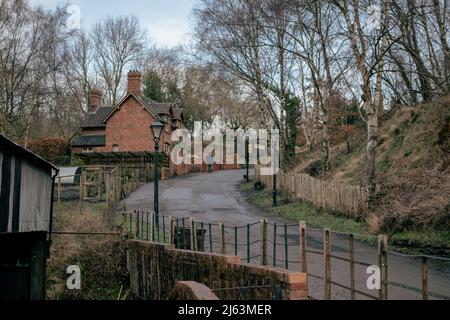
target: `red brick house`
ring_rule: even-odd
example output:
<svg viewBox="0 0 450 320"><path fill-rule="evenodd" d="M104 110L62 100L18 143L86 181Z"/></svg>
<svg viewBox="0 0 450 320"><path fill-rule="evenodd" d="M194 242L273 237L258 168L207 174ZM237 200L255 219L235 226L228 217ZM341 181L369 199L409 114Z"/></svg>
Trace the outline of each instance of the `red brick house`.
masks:
<svg viewBox="0 0 450 320"><path fill-rule="evenodd" d="M160 150L169 155L172 131L184 127L183 111L173 103L159 103L144 96L142 92L142 77L140 72L131 70L128 74L128 85L126 95L114 106L102 106L102 93L96 89L91 90L89 105L89 112L81 125L80 133L71 143L72 152L76 154L105 153L123 154L128 153L132 154L154 152L154 143L152 134L149 127L157 118L167 126L161 135Z"/></svg>

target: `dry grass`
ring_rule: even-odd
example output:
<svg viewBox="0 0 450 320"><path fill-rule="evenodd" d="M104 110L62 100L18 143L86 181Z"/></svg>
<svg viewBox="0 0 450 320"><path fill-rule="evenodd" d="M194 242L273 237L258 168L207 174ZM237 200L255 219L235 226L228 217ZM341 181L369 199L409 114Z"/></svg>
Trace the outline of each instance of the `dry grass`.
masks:
<svg viewBox="0 0 450 320"><path fill-rule="evenodd" d="M127 287L128 278L126 267L126 255L124 243L120 236L54 235L48 267L48 287L47 294L49 299L58 300L81 300L116 299L120 290L121 286ZM77 204L64 204L56 213L55 230L63 232L79 232L112 233L111 229L96 206L79 208ZM81 290L67 290L66 285L67 277L66 270L69 265L78 265L81 270Z"/></svg>
<svg viewBox="0 0 450 320"><path fill-rule="evenodd" d="M379 193L376 204L376 209L372 216L366 217L366 221L371 231L376 232L386 232L392 234L401 230L427 230L444 229L450 227L450 96L437 102L413 107L404 107L398 110L387 120L383 123L379 133L379 142L376 161L377 179ZM352 142L353 146L353 152L348 155L344 148L334 147L331 151L331 171L326 174L321 173L321 178L336 180L351 184L359 184L361 177L361 169L363 164L365 136L355 136ZM304 156L304 160L295 170L308 171L312 164L320 160L321 153L317 150Z"/></svg>

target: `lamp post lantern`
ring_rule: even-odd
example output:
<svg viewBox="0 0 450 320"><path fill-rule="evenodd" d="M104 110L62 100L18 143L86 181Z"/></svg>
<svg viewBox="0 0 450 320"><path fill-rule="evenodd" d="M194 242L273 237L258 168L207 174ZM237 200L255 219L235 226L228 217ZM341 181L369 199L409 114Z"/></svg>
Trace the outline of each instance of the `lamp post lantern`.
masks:
<svg viewBox="0 0 450 320"><path fill-rule="evenodd" d="M159 228L159 202L158 193L159 195L158 184L159 176L158 171L159 145L161 134L164 128L164 124L157 120L150 125L151 131L155 145L154 156L154 210L156 223L156 227Z"/></svg>

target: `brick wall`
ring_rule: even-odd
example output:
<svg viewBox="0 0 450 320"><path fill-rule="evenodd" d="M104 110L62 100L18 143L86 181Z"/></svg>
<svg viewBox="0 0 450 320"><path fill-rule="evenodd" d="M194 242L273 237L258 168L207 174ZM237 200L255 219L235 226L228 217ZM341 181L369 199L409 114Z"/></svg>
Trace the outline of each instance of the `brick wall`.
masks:
<svg viewBox="0 0 450 320"><path fill-rule="evenodd" d="M144 110L142 106L134 97L130 96L114 114L108 119L106 127L106 141L105 152L112 152L113 150L112 146L115 144L119 146L119 151L154 151L154 144L149 126L155 120L148 111Z"/></svg>
<svg viewBox="0 0 450 320"><path fill-rule="evenodd" d="M276 298L287 300L301 300L307 298L307 285L306 274L278 268L264 267L242 263L239 257L174 249L174 245L166 245L134 240L129 240L128 245L128 266L130 273L130 285L132 294L138 299L153 300L166 300L169 296L178 281L195 281L203 284L212 290L220 299L235 300L271 300ZM231 289L236 287L241 287L241 290Z"/></svg>

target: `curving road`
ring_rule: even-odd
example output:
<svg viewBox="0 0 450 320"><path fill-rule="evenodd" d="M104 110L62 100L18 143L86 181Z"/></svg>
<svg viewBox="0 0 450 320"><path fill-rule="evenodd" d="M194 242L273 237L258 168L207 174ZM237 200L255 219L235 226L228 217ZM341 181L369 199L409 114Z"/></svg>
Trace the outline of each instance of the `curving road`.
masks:
<svg viewBox="0 0 450 320"><path fill-rule="evenodd" d="M175 219L194 217L200 227L200 220L206 230L205 249L220 252L218 223L225 223L226 254L239 254L244 262L250 256L250 263L260 263L261 243L257 242L261 235L259 221L263 218L269 219L267 251L269 265L285 268L285 241L288 240L288 269L300 270L299 243L299 232L296 221L275 217L271 217L269 213L248 203L238 187L243 178L244 170L214 172L210 174L192 174L160 182L160 209L162 215L170 215ZM421 260L408 257L388 255L388 280L404 286L400 287L391 284L388 289L389 299L421 299L421 293L407 288L412 287L421 288ZM439 295L450 296L450 265L434 261L429 261L429 290ZM314 276L323 276L323 257L316 254L308 254L308 279L309 295L319 299L323 298L323 281ZM150 210L153 206L153 184L146 184L130 195L125 202L127 210L143 209ZM349 263L338 259L332 259L332 280L343 285L350 286L350 270ZM355 259L366 264L374 265L378 263L377 249L361 242L355 242ZM377 296L379 292L367 289L367 266L355 265L356 289L366 294ZM348 239L346 235L332 234L332 255L348 258ZM323 250L323 231L309 228L307 240L309 250ZM350 299L349 291L332 284L332 299ZM364 294L356 294L356 299L368 299ZM237 230L237 246L235 246L236 233L234 226L242 227ZM246 245L248 237L253 244L249 247ZM274 235L274 223L277 223L277 231ZM285 235L284 224L288 225ZM246 224L252 225L247 229Z"/></svg>

